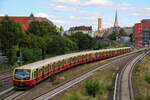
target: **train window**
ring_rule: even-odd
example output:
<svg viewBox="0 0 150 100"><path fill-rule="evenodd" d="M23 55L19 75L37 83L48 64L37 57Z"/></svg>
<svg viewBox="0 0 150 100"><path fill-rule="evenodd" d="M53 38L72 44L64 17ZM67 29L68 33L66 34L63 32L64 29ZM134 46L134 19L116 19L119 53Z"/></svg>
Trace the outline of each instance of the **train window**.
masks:
<svg viewBox="0 0 150 100"><path fill-rule="evenodd" d="M40 69L39 71L39 77L40 75Z"/></svg>
<svg viewBox="0 0 150 100"><path fill-rule="evenodd" d="M64 64L64 60L61 61L61 65L63 68Z"/></svg>
<svg viewBox="0 0 150 100"><path fill-rule="evenodd" d="M92 58L92 54L89 54L89 59Z"/></svg>
<svg viewBox="0 0 150 100"><path fill-rule="evenodd" d="M75 57L73 57L73 62L75 62Z"/></svg>
<svg viewBox="0 0 150 100"><path fill-rule="evenodd" d="M53 63L53 70L55 70L56 65L57 64Z"/></svg>
<svg viewBox="0 0 150 100"><path fill-rule="evenodd" d="M45 71L43 72L47 73L48 71L48 66L46 64Z"/></svg>
<svg viewBox="0 0 150 100"><path fill-rule="evenodd" d="M76 63L78 61L78 57L76 55L75 59Z"/></svg>
<svg viewBox="0 0 150 100"><path fill-rule="evenodd" d="M70 61L72 64L73 60L72 57L70 57Z"/></svg>
<svg viewBox="0 0 150 100"><path fill-rule="evenodd" d="M62 66L65 66L65 60L63 58L62 62Z"/></svg>
<svg viewBox="0 0 150 100"><path fill-rule="evenodd" d="M65 65L65 60L63 58L62 63L63 68Z"/></svg>
<svg viewBox="0 0 150 100"><path fill-rule="evenodd" d="M63 64L62 59L59 64L60 67L64 65Z"/></svg>
<svg viewBox="0 0 150 100"><path fill-rule="evenodd" d="M78 60L80 61L81 60L81 56L80 55Z"/></svg>
<svg viewBox="0 0 150 100"><path fill-rule="evenodd" d="M72 58L71 57L69 59L71 65L72 61Z"/></svg>
<svg viewBox="0 0 150 100"><path fill-rule="evenodd" d="M76 56L76 63L78 60L78 56Z"/></svg>
<svg viewBox="0 0 150 100"><path fill-rule="evenodd" d="M58 69L60 68L61 62L59 61L57 65Z"/></svg>
<svg viewBox="0 0 150 100"><path fill-rule="evenodd" d="M104 56L102 54L104 53L100 52L99 51L99 56Z"/></svg>
<svg viewBox="0 0 150 100"><path fill-rule="evenodd" d="M30 76L31 70L25 69L16 69L15 71L15 75L14 75L16 80L29 80L30 78Z"/></svg>
<svg viewBox="0 0 150 100"><path fill-rule="evenodd" d="M52 69L52 64L49 65L50 69L51 71Z"/></svg>
<svg viewBox="0 0 150 100"><path fill-rule="evenodd" d="M39 71L39 76L41 76L41 68Z"/></svg>
<svg viewBox="0 0 150 100"><path fill-rule="evenodd" d="M49 72L51 70L51 66L52 65L48 64Z"/></svg>
<svg viewBox="0 0 150 100"><path fill-rule="evenodd" d="M36 71L34 71L34 78L36 78Z"/></svg>

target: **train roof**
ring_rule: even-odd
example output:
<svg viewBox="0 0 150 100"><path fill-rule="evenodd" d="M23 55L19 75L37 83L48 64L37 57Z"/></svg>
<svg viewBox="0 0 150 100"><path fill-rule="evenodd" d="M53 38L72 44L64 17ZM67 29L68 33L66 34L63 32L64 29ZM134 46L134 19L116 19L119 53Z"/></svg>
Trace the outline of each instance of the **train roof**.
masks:
<svg viewBox="0 0 150 100"><path fill-rule="evenodd" d="M54 57L43 60L38 61L36 62L21 66L15 69L35 69L41 66L41 67L49 64L54 62L61 61L61 60L76 56L83 55L91 53L102 52L107 51L111 51L121 49L126 49L131 47L122 47L124 48L119 48L105 49L98 50L86 51L74 53L67 54Z"/></svg>

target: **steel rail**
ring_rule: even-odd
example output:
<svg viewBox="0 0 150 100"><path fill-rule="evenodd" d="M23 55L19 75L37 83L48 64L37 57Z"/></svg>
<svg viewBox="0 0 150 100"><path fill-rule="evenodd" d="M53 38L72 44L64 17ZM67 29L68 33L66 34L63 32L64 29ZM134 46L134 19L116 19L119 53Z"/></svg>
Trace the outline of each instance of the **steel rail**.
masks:
<svg viewBox="0 0 150 100"><path fill-rule="evenodd" d="M135 67L136 64L150 52L150 51L144 50L144 53L141 54L133 59L130 60L129 63L127 63L121 71L119 75L118 84L118 90L119 88L118 94L118 98L115 100L134 100L134 95L132 83L132 77L133 71ZM127 80L127 85L126 83Z"/></svg>
<svg viewBox="0 0 150 100"><path fill-rule="evenodd" d="M104 64L105 65L99 66L96 68L90 71L87 73L82 75L82 76L80 76L72 80L70 80L74 82L70 82L70 81L68 83L65 83L64 85L61 86L56 88L56 89L47 92L35 98L34 98L34 100L41 100L42 99L42 100L47 100L55 96L55 95L59 94L60 92L63 92L65 90L64 88L67 88L70 87L76 84L72 84L73 83L77 81L80 81L80 79L82 79L83 78L83 75L85 76L91 75L93 73L96 71L100 69L106 68L106 66L111 64L121 59L118 58L108 63ZM132 55L125 56L121 58L124 58ZM65 84L68 84L67 87L65 86ZM78 80L75 79L79 78ZM70 82L71 84L68 84ZM82 77L82 78L80 78L80 77ZM86 79L85 77L84 79ZM76 81L73 80L76 80ZM134 55L134 54L133 54ZM58 89L59 88L59 89Z"/></svg>

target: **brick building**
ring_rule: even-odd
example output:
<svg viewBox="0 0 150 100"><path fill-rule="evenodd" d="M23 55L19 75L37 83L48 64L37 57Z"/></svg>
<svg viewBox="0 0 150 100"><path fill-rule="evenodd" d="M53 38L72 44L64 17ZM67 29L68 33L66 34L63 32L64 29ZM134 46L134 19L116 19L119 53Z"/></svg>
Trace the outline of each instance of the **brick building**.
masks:
<svg viewBox="0 0 150 100"><path fill-rule="evenodd" d="M93 36L92 31L92 26L77 26L75 27L71 27L67 33L67 35L71 35L78 32L83 32L83 34L87 34L91 36Z"/></svg>
<svg viewBox="0 0 150 100"><path fill-rule="evenodd" d="M139 23L135 24L134 29L134 42L138 44L146 46L150 46L150 19L145 19L140 22L142 23Z"/></svg>
<svg viewBox="0 0 150 100"><path fill-rule="evenodd" d="M8 16L8 17L16 22L20 23L24 32L25 31L28 29L29 25L33 20L42 21L49 21L45 18L39 17L34 17L32 13L29 17L22 17L12 16ZM2 20L4 16L0 16L0 20Z"/></svg>

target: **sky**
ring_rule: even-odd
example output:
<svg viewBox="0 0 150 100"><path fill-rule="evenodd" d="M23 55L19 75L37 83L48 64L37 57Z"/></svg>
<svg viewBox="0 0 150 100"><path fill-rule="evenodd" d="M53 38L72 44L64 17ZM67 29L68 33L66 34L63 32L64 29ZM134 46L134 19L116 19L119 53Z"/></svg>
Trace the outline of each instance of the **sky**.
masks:
<svg viewBox="0 0 150 100"><path fill-rule="evenodd" d="M52 21L55 25L59 26L63 26L65 30L67 30L71 27L76 26L84 26L82 25L88 26L92 26L95 31L97 28L97 22L99 17L102 18L102 28L108 28L114 26L115 14L116 8L118 12L118 18L119 26L121 27L125 27L132 26L136 23L138 23L143 19L150 19L150 0L0 0L0 14L1 16L5 15L12 16L28 16L32 13L37 17L45 17Z"/></svg>

